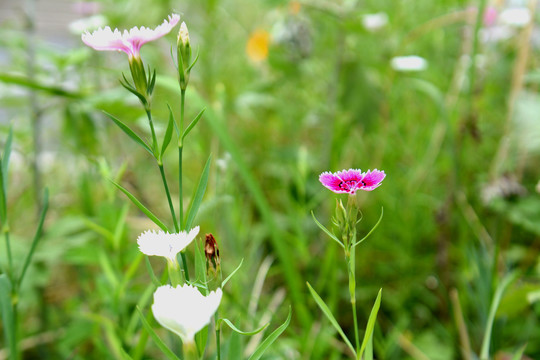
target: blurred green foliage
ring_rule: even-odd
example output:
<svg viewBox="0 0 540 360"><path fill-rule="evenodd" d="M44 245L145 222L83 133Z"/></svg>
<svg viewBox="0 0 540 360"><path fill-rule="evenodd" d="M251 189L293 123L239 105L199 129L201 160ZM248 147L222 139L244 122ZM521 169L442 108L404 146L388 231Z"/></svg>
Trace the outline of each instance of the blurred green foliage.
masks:
<svg viewBox="0 0 540 360"><path fill-rule="evenodd" d="M187 119L193 118L204 105L208 109L188 140L184 152L185 194L189 200L208 155L212 155L209 185L197 219L203 233L213 233L219 244L225 276L244 259L242 268L227 285L220 312L242 329L260 327L256 320L273 314L276 324L283 322L293 304L293 322L263 359L346 359L346 349L309 295L305 281L310 282L333 311L346 333L353 336L344 258L311 219L311 209L327 227L337 198L318 183L320 172L353 168L385 170L387 177L378 190L360 195L363 217L358 234L369 232L384 206L383 222L357 252L357 300L360 324L365 324L378 290L384 288L374 339L375 356L380 359L463 359L464 334L473 352L479 355L495 290L504 274L516 270L520 276L505 292L491 332L491 358L502 358L527 343L526 356L540 358L540 272L539 255L540 213L538 153L538 39L532 38L528 56L518 46L527 31L518 29L506 40L478 43L477 54L471 54L476 2L457 0L433 1L270 1L216 0L193 1L105 0L98 2L111 27L156 26L170 12L179 12L189 28L193 50L201 53L187 92ZM67 47L52 44L40 36L28 36L22 18L0 24L0 52L4 60L0 74L0 123L3 143L10 125L15 129L8 199L12 221L14 258L22 260L37 219L36 180L50 188L50 205L45 234L26 279L20 304L24 359L122 359L121 348L130 352L142 331L138 318L129 317L137 303L148 311L151 300L150 279L134 240L151 225L108 180L118 181L163 219L169 219L167 204L158 173L147 154L131 142L101 111L108 111L148 138L145 116L135 97L121 88L118 79L129 70L124 54L92 52L73 34ZM167 103L179 113L179 97L170 46L175 46L176 33L142 47L142 59L159 72L153 105L157 134L164 134L168 117ZM255 342L223 329L223 356L235 360L256 347ZM426 71L401 73L390 66L392 56L419 55L429 62ZM245 47L256 30L269 32L268 58L253 62ZM366 14L386 12L389 23L376 31L370 31L361 23ZM169 151L164 160L173 185L178 166L175 152ZM138 358L160 358L159 351L150 340ZM33 46L35 74L29 77L27 55ZM461 311L449 294L456 288ZM519 72L520 57L527 56L526 67ZM160 329L162 337L173 344L173 338ZM465 328L456 325L462 312ZM279 242L286 254L275 249Z"/></svg>

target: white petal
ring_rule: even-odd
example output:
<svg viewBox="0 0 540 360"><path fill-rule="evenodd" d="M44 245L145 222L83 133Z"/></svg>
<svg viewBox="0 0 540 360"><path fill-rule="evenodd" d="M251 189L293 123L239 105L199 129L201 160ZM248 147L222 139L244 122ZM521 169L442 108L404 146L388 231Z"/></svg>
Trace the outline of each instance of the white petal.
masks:
<svg viewBox="0 0 540 360"><path fill-rule="evenodd" d="M222 296L222 290L218 289L207 296L203 296L197 288L186 284L182 286L178 286L174 288L169 285L162 286L157 289L154 294L154 303L152 306L152 311L156 319L161 325L180 336L184 342L192 342L196 333L206 326L210 322L213 315L219 306Z"/></svg>

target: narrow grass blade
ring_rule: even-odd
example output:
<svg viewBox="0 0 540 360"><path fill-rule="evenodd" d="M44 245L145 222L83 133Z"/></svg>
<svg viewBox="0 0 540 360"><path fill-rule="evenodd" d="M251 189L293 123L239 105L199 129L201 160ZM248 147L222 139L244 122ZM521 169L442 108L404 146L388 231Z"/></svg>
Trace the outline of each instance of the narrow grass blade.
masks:
<svg viewBox="0 0 540 360"><path fill-rule="evenodd" d="M173 112L170 106L167 104L169 111L169 119L166 131L164 137L161 150L160 157L162 158L172 138L172 135L174 127L175 120L174 117Z"/></svg>
<svg viewBox="0 0 540 360"><path fill-rule="evenodd" d="M206 109L207 108L203 108L190 124L188 126L185 130L182 136L182 140L184 140L184 139L194 127L198 122L202 116Z"/></svg>
<svg viewBox="0 0 540 360"><path fill-rule="evenodd" d="M195 334L195 341L198 353L200 358L204 358L204 355L208 339L209 327L208 325L201 330Z"/></svg>
<svg viewBox="0 0 540 360"><path fill-rule="evenodd" d="M159 348L168 359L176 360L180 360L166 345L159 337L152 328L150 324L148 323L140 309L137 306L137 311L139 315L141 321L144 327Z"/></svg>
<svg viewBox="0 0 540 360"><path fill-rule="evenodd" d="M42 231L45 218L48 210L49 202L49 193L47 187L44 192L43 201L43 205L40 216L38 225L29 251L24 262L20 276L18 280L18 287L20 288L22 282L25 274L29 265L31 261L35 250L42 235Z"/></svg>
<svg viewBox="0 0 540 360"><path fill-rule="evenodd" d="M164 231L168 231L167 227L148 209L126 189L112 180L110 180L113 184L125 194L142 212L146 214L148 218L154 222L157 225Z"/></svg>
<svg viewBox="0 0 540 360"><path fill-rule="evenodd" d="M161 286L161 282L156 277L152 267L149 259L148 256L145 256L145 264L147 268L148 272L153 284L156 286Z"/></svg>
<svg viewBox="0 0 540 360"><path fill-rule="evenodd" d="M257 348L254 352L249 358L248 360L257 360L261 358L264 353L271 345L285 330L288 326L291 320L292 314L292 310L289 306L289 313L287 318L285 322L279 327L270 334Z"/></svg>
<svg viewBox="0 0 540 360"><path fill-rule="evenodd" d="M365 349L369 342L370 344L371 353L370 355L373 359L372 350L372 337L374 328L376 321L377 316L380 306L382 294L382 289L380 289L378 293L377 297L371 311L366 328L365 333L361 347L357 357L357 359L361 359Z"/></svg>
<svg viewBox="0 0 540 360"><path fill-rule="evenodd" d="M204 168L196 190L188 209L187 216L185 224L185 229L190 229L202 202L203 197L205 193L208 181L210 164L211 160L211 156L209 156Z"/></svg>
<svg viewBox="0 0 540 360"><path fill-rule="evenodd" d="M333 315L328 307L323 300L311 286L307 281L306 283L310 292L317 304L340 335L349 348L356 357L356 351L355 349L345 334L337 321Z"/></svg>
<svg viewBox="0 0 540 360"><path fill-rule="evenodd" d="M352 245L353 248L368 238L379 225L383 217L384 213L384 211L382 207L381 210L381 214L378 221L377 222L371 230L370 230L366 236Z"/></svg>
<svg viewBox="0 0 540 360"><path fill-rule="evenodd" d="M16 331L15 320L11 299L12 285L7 275L2 273L0 276L0 313L2 316L3 330L5 338L5 343L11 354L10 359L16 359L17 357Z"/></svg>
<svg viewBox="0 0 540 360"><path fill-rule="evenodd" d="M39 90L49 94L57 96L61 96L71 98L81 98L85 95L82 93L77 93L58 87L45 85L41 83L32 80L25 76L9 74L7 73L0 73L0 82L22 86L31 89Z"/></svg>
<svg viewBox="0 0 540 360"><path fill-rule="evenodd" d="M223 288L227 283L235 274L241 267L244 259L242 258L241 262L240 263L236 269L224 280L223 281L221 285L221 288Z"/></svg>
<svg viewBox="0 0 540 360"><path fill-rule="evenodd" d="M107 116L126 134L133 140L141 146L148 152L153 156L154 156L154 154L152 150L137 134L121 121L112 115L106 112L104 112L106 116Z"/></svg>
<svg viewBox="0 0 540 360"><path fill-rule="evenodd" d="M508 274L502 279L495 292L490 309L486 326L485 334L483 339L480 357L480 360L489 360L489 353L491 337L492 329L495 317L499 304L506 289L517 277L517 273L512 272Z"/></svg>
<svg viewBox="0 0 540 360"><path fill-rule="evenodd" d="M527 343L526 343L516 351L516 352L512 358L512 360L521 360L522 358L522 356L527 346Z"/></svg>
<svg viewBox="0 0 540 360"><path fill-rule="evenodd" d="M317 220L312 210L311 212L313 219L319 228L325 232L329 237L335 241L343 248L345 247L343 243L332 233L323 225Z"/></svg>
<svg viewBox="0 0 540 360"><path fill-rule="evenodd" d="M221 326L221 323L224 322L234 331L238 333L238 334L250 336L254 335L262 331L266 328L268 327L269 323L264 324L264 325L257 329L252 331L244 331L240 330L235 326L234 326L230 320L223 318L218 320L218 324L215 326L217 327Z"/></svg>

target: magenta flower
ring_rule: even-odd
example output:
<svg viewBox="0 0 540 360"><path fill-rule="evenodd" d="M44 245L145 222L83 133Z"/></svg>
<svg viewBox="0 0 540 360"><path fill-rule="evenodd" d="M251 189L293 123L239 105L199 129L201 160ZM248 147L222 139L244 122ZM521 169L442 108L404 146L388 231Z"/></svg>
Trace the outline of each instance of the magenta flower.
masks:
<svg viewBox="0 0 540 360"><path fill-rule="evenodd" d="M322 173L319 178L320 182L327 188L336 193L344 193L355 194L357 190L371 191L378 187L386 176L384 171L374 170L369 170L364 173L359 169L348 169L350 170L345 170L334 173L326 172Z"/></svg>
<svg viewBox="0 0 540 360"><path fill-rule="evenodd" d="M142 45L146 43L157 39L169 33L174 26L179 22L180 18L179 14L172 14L165 19L162 24L153 29L147 28L143 26L139 28L134 26L130 31L125 30L122 32L116 28L113 32L110 27L100 28L90 34L87 30L82 36L82 41L88 46L100 51L124 51L130 58L139 58Z"/></svg>

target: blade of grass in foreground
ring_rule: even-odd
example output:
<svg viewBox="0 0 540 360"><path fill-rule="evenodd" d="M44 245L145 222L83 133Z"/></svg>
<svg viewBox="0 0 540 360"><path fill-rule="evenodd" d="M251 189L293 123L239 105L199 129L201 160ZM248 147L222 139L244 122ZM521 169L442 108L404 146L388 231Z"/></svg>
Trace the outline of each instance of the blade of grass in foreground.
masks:
<svg viewBox="0 0 540 360"><path fill-rule="evenodd" d="M289 308L289 313L287 318L285 322L279 327L270 334L257 348L254 353L250 356L248 360L259 360L268 348L285 330L288 326L291 320L292 314L292 310L293 309Z"/></svg>
<svg viewBox="0 0 540 360"><path fill-rule="evenodd" d="M146 320L143 314L139 308L137 306L137 311L139 315L141 321L144 327L150 335L156 344L168 359L173 360L180 360L165 344L159 337L152 328L151 326Z"/></svg>
<svg viewBox="0 0 540 360"><path fill-rule="evenodd" d="M349 340L345 334L337 321L324 301L311 286L307 281L306 283L310 292L317 304L340 335L351 351L356 357L356 351L354 347Z"/></svg>
<svg viewBox="0 0 540 360"><path fill-rule="evenodd" d="M489 351L491 338L491 334L494 320L499 304L504 293L506 289L517 277L517 273L509 273L502 279L500 283L495 292L491 306L486 326L486 329L482 345L480 360L489 360Z"/></svg>
<svg viewBox="0 0 540 360"><path fill-rule="evenodd" d="M376 300L370 314L366 328L364 338L357 359L361 359L364 351L369 343L369 354L366 354L366 359L373 359L372 348L372 337L377 315L381 304L382 289L380 289L377 296Z"/></svg>

